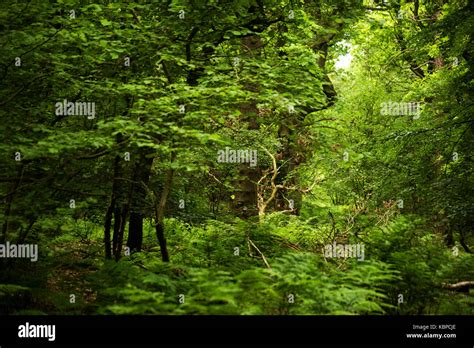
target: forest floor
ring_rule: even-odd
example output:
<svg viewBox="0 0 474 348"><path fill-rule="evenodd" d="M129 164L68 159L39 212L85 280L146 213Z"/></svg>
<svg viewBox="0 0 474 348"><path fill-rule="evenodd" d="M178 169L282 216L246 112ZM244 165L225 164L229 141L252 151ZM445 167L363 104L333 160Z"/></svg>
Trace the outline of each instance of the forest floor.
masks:
<svg viewBox="0 0 474 348"><path fill-rule="evenodd" d="M50 297L52 308L61 314L86 314L90 312L94 306L97 296L89 277L99 269L102 259L100 254L101 246L92 241L80 241L76 242L61 242L52 246L53 251L53 255L51 259L54 265L51 269L47 279L47 292L57 295L52 298Z"/></svg>

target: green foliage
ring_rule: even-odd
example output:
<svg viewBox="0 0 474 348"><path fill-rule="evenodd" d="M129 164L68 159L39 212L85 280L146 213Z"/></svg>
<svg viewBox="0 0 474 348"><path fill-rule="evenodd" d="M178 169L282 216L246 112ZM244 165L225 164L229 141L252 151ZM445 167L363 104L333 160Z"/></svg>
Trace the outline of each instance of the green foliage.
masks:
<svg viewBox="0 0 474 348"><path fill-rule="evenodd" d="M0 12L0 119L0 242L39 244L39 262L19 259L0 260L0 312L8 314L145 314L268 315L473 314L472 289L461 292L445 286L474 279L473 245L474 241L473 84L472 4L464 0L402 2L319 0L311 1L265 0L136 2L59 0L54 2L23 2L4 0ZM258 163L220 163L215 154L224 148L257 150ZM324 247L333 243L365 245L365 259L324 256ZM95 115L57 115L55 104L64 100L95 102ZM386 111L387 103L420 103L416 114ZM341 68L335 62L350 52L353 59L349 67ZM167 242L170 262L164 262L163 239L156 241L161 230ZM105 245L114 245L112 258L105 259ZM77 302L70 302L70 294L77 294Z"/></svg>
<svg viewBox="0 0 474 348"><path fill-rule="evenodd" d="M293 294L296 298L294 306L289 304L285 306L289 314L376 314L384 313L384 308L390 307L383 289L397 278L393 272L389 270L387 266L379 262L364 263L360 266L357 261L342 271L333 265L325 263L322 258L311 254L289 254L277 261L272 269L272 275L276 282L275 287L281 295Z"/></svg>

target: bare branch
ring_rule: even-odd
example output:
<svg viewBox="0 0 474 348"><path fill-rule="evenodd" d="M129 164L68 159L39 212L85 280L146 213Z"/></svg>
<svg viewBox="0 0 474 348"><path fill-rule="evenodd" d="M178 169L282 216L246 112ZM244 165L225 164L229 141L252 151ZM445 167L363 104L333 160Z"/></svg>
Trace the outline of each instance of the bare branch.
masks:
<svg viewBox="0 0 474 348"><path fill-rule="evenodd" d="M247 237L248 242L254 247L261 256L267 268L271 269L271 267L267 261L264 255L255 244L251 241L249 237Z"/></svg>

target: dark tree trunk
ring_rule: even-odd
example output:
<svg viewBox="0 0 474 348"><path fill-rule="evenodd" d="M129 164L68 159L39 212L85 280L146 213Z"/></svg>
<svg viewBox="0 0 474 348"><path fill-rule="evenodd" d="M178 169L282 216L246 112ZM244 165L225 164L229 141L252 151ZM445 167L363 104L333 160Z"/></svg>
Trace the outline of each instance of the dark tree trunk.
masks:
<svg viewBox="0 0 474 348"><path fill-rule="evenodd" d="M460 231L460 243L464 250L468 253L473 253L469 247L466 243L465 239L466 233L464 231Z"/></svg>
<svg viewBox="0 0 474 348"><path fill-rule="evenodd" d="M111 258L112 254L117 262L120 259L122 250L123 235L130 203L130 191L124 180L127 174L127 167L123 165L121 157L117 155L114 160L114 169L112 189L111 200L105 217L104 230L104 241L106 258ZM112 223L112 214L114 222L113 226L112 247L110 251L110 231ZM116 134L116 142L119 146L123 141L123 136L120 134Z"/></svg>
<svg viewBox="0 0 474 348"><path fill-rule="evenodd" d="M2 233L0 237L0 243L3 244L5 243L9 228L11 211L12 210L13 198L15 193L19 186L23 176L24 172L24 166L25 165L21 164L18 175L18 179L14 183L10 191L6 197L6 204L4 214L4 222L2 228Z"/></svg>
<svg viewBox="0 0 474 348"><path fill-rule="evenodd" d="M118 241L122 222L121 219L121 211L119 207L115 207L114 210L114 227L112 245L113 254L117 259L118 247Z"/></svg>
<svg viewBox="0 0 474 348"><path fill-rule="evenodd" d="M167 244L166 239L164 233L164 226L162 222L156 224L156 232L157 238L159 242L162 258L162 262L169 262L169 254L167 248Z"/></svg>
<svg viewBox="0 0 474 348"><path fill-rule="evenodd" d="M5 243L9 227L9 222L10 218L11 208L13 200L13 193L9 193L7 196L6 201L6 205L4 213L4 222L2 228L2 233L0 237L0 244L4 244Z"/></svg>
<svg viewBox="0 0 474 348"><path fill-rule="evenodd" d="M166 177L162 193L161 194L160 200L155 206L155 220L156 233L158 241L159 242L162 256L162 260L165 262L169 262L169 253L168 253L166 240L164 232L164 214L167 201L171 189L174 173L173 169L168 169L166 172ZM171 156L171 162L173 162L175 158L175 153L173 152Z"/></svg>
<svg viewBox="0 0 474 348"><path fill-rule="evenodd" d="M118 261L121 257L122 248L123 244L123 239L126 222L128 211L128 206L124 205L120 214L120 226L117 232L116 241L117 239L116 249L115 260Z"/></svg>
<svg viewBox="0 0 474 348"><path fill-rule="evenodd" d="M140 212L133 211L130 212L129 227L129 232L128 236L127 245L130 249L130 251L140 251L142 247L143 233L143 216Z"/></svg>
<svg viewBox="0 0 474 348"><path fill-rule="evenodd" d="M140 251L142 247L143 235L143 223L146 207L146 203L147 189L149 182L153 160L153 151L149 149L141 149L139 153L135 168L131 190L129 230L127 244L131 251Z"/></svg>
<svg viewBox="0 0 474 348"><path fill-rule="evenodd" d="M112 189L112 194L110 203L106 213L105 219L104 230L104 239L105 253L106 259L112 259L111 236L110 230L111 230L112 219L116 206L116 199L119 173L120 157L116 155L114 162L114 175ZM116 245L116 241L114 241L113 252L115 255ZM114 229L115 232L115 226Z"/></svg>
<svg viewBox="0 0 474 348"><path fill-rule="evenodd" d="M104 233L104 237L105 253L106 259L111 259L112 257L111 242L111 232L110 234L111 227L112 217L114 209L115 201L113 198L107 210L105 218Z"/></svg>

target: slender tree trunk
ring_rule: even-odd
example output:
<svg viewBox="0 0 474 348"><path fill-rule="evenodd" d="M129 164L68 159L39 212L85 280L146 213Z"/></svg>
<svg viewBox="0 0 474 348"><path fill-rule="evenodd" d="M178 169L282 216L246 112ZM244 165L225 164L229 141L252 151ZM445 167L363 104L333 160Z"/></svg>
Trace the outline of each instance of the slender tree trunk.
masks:
<svg viewBox="0 0 474 348"><path fill-rule="evenodd" d="M142 247L143 237L143 221L145 214L147 187L149 182L153 160L153 151L149 149L141 149L138 156L133 177L132 189L130 193L131 197L130 210L129 231L127 245L130 249L130 251L140 251Z"/></svg>
<svg viewBox="0 0 474 348"><path fill-rule="evenodd" d="M6 198L6 205L4 213L4 222L2 228L2 233L0 237L0 243L3 244L5 243L9 227L9 221L11 212L11 208L13 200L13 193L9 193Z"/></svg>
<svg viewBox="0 0 474 348"><path fill-rule="evenodd" d="M113 198L107 210L105 218L104 234L104 238L105 254L106 259L111 259L112 257L111 240L111 232L110 234L111 227L112 217L114 209L115 201Z"/></svg>
<svg viewBox="0 0 474 348"><path fill-rule="evenodd" d="M121 212L120 208L116 206L114 209L114 229L113 233L112 248L113 254L116 258L116 256L118 252L118 241L122 222L121 219Z"/></svg>
<svg viewBox="0 0 474 348"><path fill-rule="evenodd" d="M4 214L4 222L2 228L2 233L0 237L0 244L4 244L6 240L9 228L10 218L12 207L14 195L20 184L23 176L24 170L24 166L22 163L19 169L18 179L14 183L10 191L6 197L6 204Z"/></svg>
<svg viewBox="0 0 474 348"><path fill-rule="evenodd" d="M126 222L129 207L127 206L129 205L124 205L120 214L120 227L117 232L117 239L116 237L117 242L117 246L116 250L115 259L117 262L121 257L121 255L123 243L123 239Z"/></svg>
<svg viewBox="0 0 474 348"><path fill-rule="evenodd" d="M462 229L460 232L460 243L464 250L468 253L473 253L469 247L466 243L465 239L465 235L466 235L464 231Z"/></svg>
<svg viewBox="0 0 474 348"><path fill-rule="evenodd" d="M166 239L164 233L164 227L163 222L156 224L156 232L157 238L159 242L162 258L162 262L169 262L169 254L167 248L167 244Z"/></svg>
<svg viewBox="0 0 474 348"><path fill-rule="evenodd" d="M143 235L143 216L140 212L136 211L131 211L129 221L129 232L127 241L127 245L130 249L130 251L141 251Z"/></svg>
<svg viewBox="0 0 474 348"><path fill-rule="evenodd" d="M159 203L155 205L155 219L156 233L158 241L159 242L162 256L162 260L165 262L169 262L169 253L168 253L166 240L164 232L164 214L167 201L172 186L172 182L174 174L174 170L170 168L166 172L166 177L163 189L161 195ZM171 158L171 162L173 162L175 158L175 154L174 151Z"/></svg>
<svg viewBox="0 0 474 348"><path fill-rule="evenodd" d="M105 219L104 230L104 239L105 253L106 259L112 259L111 236L110 229L111 231L112 218L115 210L116 202L116 197L118 181L117 180L119 173L120 157L116 155L114 162L114 175L112 189L112 195L110 203L106 213ZM116 243L114 243L113 250L115 254Z"/></svg>
<svg viewBox="0 0 474 348"><path fill-rule="evenodd" d="M104 228L104 241L106 258L111 258L112 254L117 262L121 258L124 231L126 223L126 219L129 211L131 198L131 185L127 185L124 179L130 173L126 166L122 165L121 157L117 155L114 160L114 173L111 198L110 204L106 213ZM110 251L110 230L112 223L112 214L114 220L112 242L112 247ZM123 136L121 134L117 134L116 139L117 144L121 144L123 140Z"/></svg>

